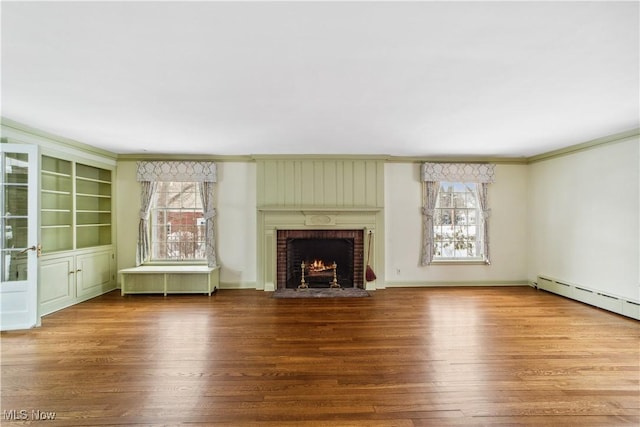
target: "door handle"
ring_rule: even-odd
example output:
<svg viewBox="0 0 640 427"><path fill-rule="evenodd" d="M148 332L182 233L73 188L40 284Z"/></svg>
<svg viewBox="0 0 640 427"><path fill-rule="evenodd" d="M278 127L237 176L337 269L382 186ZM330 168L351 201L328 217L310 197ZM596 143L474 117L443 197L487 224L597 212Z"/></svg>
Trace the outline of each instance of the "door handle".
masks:
<svg viewBox="0 0 640 427"><path fill-rule="evenodd" d="M41 249L42 249L41 245L39 243L36 247L36 245L26 248L18 253L19 255L24 254L29 251L37 251L37 256L40 257L42 253Z"/></svg>

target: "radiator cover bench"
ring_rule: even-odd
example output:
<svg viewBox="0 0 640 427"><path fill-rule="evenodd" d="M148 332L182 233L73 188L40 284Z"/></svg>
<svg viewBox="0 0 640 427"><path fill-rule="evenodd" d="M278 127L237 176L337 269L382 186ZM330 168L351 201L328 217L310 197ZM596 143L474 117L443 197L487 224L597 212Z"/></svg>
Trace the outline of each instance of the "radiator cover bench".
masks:
<svg viewBox="0 0 640 427"><path fill-rule="evenodd" d="M208 295L215 291L219 285L219 267L210 267L202 265L182 266L171 266L165 265L151 266L147 265L119 270L121 277L121 295L129 294L158 293L166 295L170 293L202 293Z"/></svg>

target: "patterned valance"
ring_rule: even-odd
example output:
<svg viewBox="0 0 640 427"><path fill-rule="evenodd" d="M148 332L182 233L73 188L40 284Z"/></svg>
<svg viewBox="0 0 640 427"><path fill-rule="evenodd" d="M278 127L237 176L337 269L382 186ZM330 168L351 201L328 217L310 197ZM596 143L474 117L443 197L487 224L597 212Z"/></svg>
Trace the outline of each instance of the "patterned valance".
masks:
<svg viewBox="0 0 640 427"><path fill-rule="evenodd" d="M421 173L422 181L441 182L441 181L460 182L491 183L495 182L495 164L456 163L423 163Z"/></svg>
<svg viewBox="0 0 640 427"><path fill-rule="evenodd" d="M191 181L200 182L217 182L216 169L216 165L214 162L198 161L139 161L137 164L137 181L160 181L164 182L168 181L179 182Z"/></svg>

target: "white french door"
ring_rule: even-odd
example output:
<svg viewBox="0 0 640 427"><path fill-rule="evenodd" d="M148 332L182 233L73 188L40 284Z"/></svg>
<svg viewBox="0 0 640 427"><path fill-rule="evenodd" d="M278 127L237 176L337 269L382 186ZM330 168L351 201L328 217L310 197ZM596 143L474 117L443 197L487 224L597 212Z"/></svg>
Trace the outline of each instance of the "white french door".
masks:
<svg viewBox="0 0 640 427"><path fill-rule="evenodd" d="M34 145L0 143L1 165L1 193L2 207L0 213L1 268L0 275L0 330L25 329L38 325L37 300L37 274L39 246L37 242L38 236L38 204L39 200L38 187L38 147Z"/></svg>

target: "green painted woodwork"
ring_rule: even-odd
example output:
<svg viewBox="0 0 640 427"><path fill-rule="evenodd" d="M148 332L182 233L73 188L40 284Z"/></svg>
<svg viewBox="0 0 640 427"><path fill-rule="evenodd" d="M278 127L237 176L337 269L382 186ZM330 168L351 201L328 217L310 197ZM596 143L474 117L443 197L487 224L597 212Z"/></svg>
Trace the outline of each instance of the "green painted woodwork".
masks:
<svg viewBox="0 0 640 427"><path fill-rule="evenodd" d="M112 244L112 197L111 170L92 166L50 156L42 155L41 161L41 241L43 254L50 253Z"/></svg>
<svg viewBox="0 0 640 427"><path fill-rule="evenodd" d="M605 145L618 143L627 141L630 139L640 137L640 129L638 128L632 130L596 139L582 143L570 146L560 149L544 153L527 158L527 163L529 164L552 159L570 154L573 154L578 152L593 149Z"/></svg>
<svg viewBox="0 0 640 427"><path fill-rule="evenodd" d="M337 207L382 207L384 203L384 161L376 159L341 159L337 158L315 159L257 159L257 208L268 206L291 207Z"/></svg>
<svg viewBox="0 0 640 427"><path fill-rule="evenodd" d="M384 160L379 158L297 157L288 156L283 158L261 157L256 159L257 167L258 251L258 287L267 290L274 290L276 286L276 229L299 229L318 228L314 220L319 216L330 218L329 224L321 227L332 229L364 229L378 232L377 242L372 245L372 264L380 266L380 277L384 277L382 270L384 255L383 245L384 173Z"/></svg>

